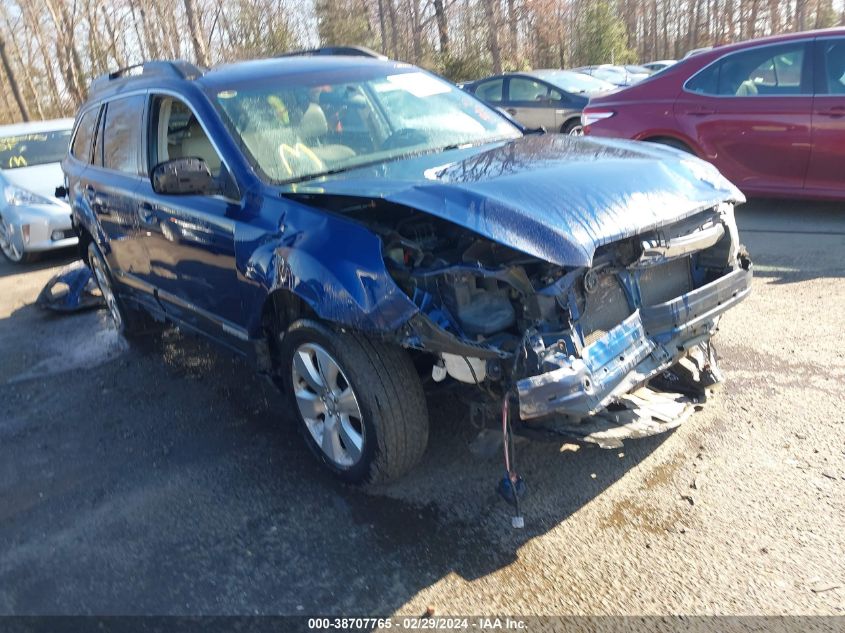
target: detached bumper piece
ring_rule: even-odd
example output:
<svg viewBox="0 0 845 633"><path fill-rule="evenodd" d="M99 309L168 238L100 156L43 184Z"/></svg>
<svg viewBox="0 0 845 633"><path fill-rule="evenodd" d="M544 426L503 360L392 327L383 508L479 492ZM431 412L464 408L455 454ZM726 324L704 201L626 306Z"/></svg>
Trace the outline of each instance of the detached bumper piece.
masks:
<svg viewBox="0 0 845 633"><path fill-rule="evenodd" d="M564 414L576 423L605 410L609 404L621 402L622 397L674 365L694 347L708 342L714 331L718 317L746 297L751 288L752 274L750 269L737 269L716 280L671 300L637 310L617 326L582 350L580 358L557 352L544 357L544 367L557 367L542 374L525 378L517 382L520 416L523 421Z"/></svg>
<svg viewBox="0 0 845 633"><path fill-rule="evenodd" d="M65 313L94 309L106 306L96 282L90 270L83 261L79 261L64 268L47 283L40 293L36 301L37 305L42 308Z"/></svg>

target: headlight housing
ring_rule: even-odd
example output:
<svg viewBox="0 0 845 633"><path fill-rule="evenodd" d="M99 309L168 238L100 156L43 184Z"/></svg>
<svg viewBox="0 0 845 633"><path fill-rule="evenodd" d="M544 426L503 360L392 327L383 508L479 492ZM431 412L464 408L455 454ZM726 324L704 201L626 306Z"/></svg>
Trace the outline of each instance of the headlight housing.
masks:
<svg viewBox="0 0 845 633"><path fill-rule="evenodd" d="M7 204L11 206L37 205L52 205L53 201L47 198L25 189L15 186L9 185L4 188L4 197Z"/></svg>

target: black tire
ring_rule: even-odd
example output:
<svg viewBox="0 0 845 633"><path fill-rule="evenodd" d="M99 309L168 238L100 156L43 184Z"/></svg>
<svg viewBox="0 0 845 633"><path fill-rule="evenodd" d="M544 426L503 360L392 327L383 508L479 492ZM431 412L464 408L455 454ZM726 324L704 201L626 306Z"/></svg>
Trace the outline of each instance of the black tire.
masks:
<svg viewBox="0 0 845 633"><path fill-rule="evenodd" d="M117 291L109 267L98 246L91 240L87 249L88 263L97 282L115 326L119 333L128 339L148 333L152 328L152 320L146 314L138 310L128 307Z"/></svg>
<svg viewBox="0 0 845 633"><path fill-rule="evenodd" d="M583 127L581 123L580 118L575 118L565 122L561 128L561 134L577 136L583 135Z"/></svg>
<svg viewBox="0 0 845 633"><path fill-rule="evenodd" d="M692 149L687 145L681 141L671 138L655 138L648 141L673 148L689 154L695 155Z"/></svg>
<svg viewBox="0 0 845 633"><path fill-rule="evenodd" d="M316 321L304 319L294 322L282 336L280 351L282 378L304 439L315 456L339 479L352 484L374 484L396 479L411 470L421 459L427 446L429 421L426 403L419 377L407 352L399 347L370 339L357 333L339 332ZM354 422L361 430L362 447L356 461L342 466L332 459L319 444L306 422L295 393L309 388L300 379L294 366L294 356L313 346L321 347L339 367L341 378L351 389L361 417ZM325 430L327 414L323 413L322 425Z"/></svg>

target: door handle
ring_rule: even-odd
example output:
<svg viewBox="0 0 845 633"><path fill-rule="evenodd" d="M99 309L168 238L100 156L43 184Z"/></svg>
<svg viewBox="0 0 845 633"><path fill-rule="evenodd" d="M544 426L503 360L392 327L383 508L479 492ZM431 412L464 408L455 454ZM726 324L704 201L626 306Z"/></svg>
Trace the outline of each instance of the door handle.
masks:
<svg viewBox="0 0 845 633"><path fill-rule="evenodd" d="M102 197L97 194L95 187L87 185L84 190L84 195L92 210L96 214L106 214L109 212L104 209Z"/></svg>
<svg viewBox="0 0 845 633"><path fill-rule="evenodd" d="M706 108L696 108L698 109L688 111L687 114L694 116L706 116L716 114L716 112L714 109Z"/></svg>
<svg viewBox="0 0 845 633"><path fill-rule="evenodd" d="M820 115L827 116L834 118L840 118L845 116L845 106L834 106L830 108L825 110L821 110L817 113Z"/></svg>
<svg viewBox="0 0 845 633"><path fill-rule="evenodd" d="M155 210L153 206L149 203L141 203L138 207L138 214L140 219L142 223L148 225L155 224L157 219L155 214Z"/></svg>
<svg viewBox="0 0 845 633"><path fill-rule="evenodd" d="M517 110L514 108L506 108L506 112L512 116L514 116L517 114Z"/></svg>

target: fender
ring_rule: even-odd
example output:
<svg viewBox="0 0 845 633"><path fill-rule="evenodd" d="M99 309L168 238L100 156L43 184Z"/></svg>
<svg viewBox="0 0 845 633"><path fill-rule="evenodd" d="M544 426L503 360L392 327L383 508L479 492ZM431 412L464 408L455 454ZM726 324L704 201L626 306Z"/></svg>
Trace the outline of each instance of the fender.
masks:
<svg viewBox="0 0 845 633"><path fill-rule="evenodd" d="M254 240L239 240L238 250L245 254L238 266L245 282L244 307L248 320L247 329L251 338L261 338L261 320L264 306L272 293L282 289L300 298L321 318L339 325L370 333L386 333L396 331L419 310L396 284L388 272L382 257L381 240L364 226L328 212L287 200L279 200L283 210L278 230L271 233L257 232Z"/></svg>

